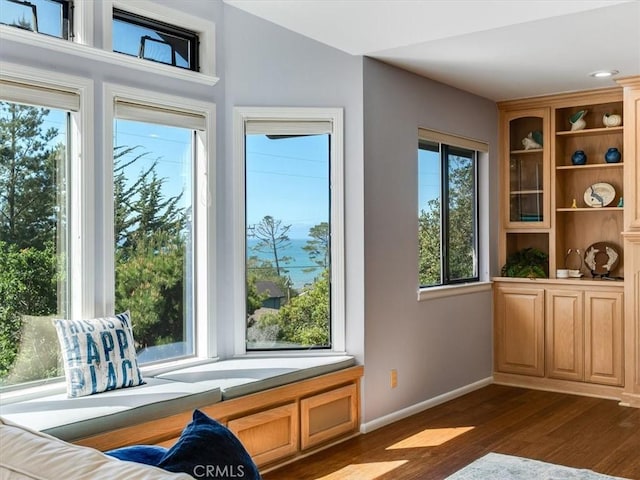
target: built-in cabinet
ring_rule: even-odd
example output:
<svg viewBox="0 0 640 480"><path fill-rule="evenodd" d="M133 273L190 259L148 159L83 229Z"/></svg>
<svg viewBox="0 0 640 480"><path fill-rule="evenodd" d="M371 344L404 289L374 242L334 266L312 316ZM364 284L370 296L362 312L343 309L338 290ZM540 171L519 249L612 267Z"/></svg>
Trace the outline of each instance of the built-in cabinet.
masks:
<svg viewBox="0 0 640 480"><path fill-rule="evenodd" d="M640 77L620 81L621 87L519 100L500 103L501 185L501 211L499 257L500 269L511 254L532 247L547 253L546 279L494 277L495 377L496 382L619 398L626 404L640 406L640 194L639 142L640 112ZM574 269L572 278L557 277L558 269ZM620 152L619 161L611 152Z"/></svg>

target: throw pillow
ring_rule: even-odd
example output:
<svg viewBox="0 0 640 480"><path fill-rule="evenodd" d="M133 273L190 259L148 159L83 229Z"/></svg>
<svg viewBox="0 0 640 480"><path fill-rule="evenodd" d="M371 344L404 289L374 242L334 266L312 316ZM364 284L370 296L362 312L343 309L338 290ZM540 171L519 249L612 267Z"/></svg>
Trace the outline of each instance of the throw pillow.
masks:
<svg viewBox="0 0 640 480"><path fill-rule="evenodd" d="M123 447L105 452L105 454L125 461L129 461L149 465L157 466L166 454L168 450L167 448L155 445L133 445L135 446Z"/></svg>
<svg viewBox="0 0 640 480"><path fill-rule="evenodd" d="M137 386L145 383L138 366L129 310L116 316L81 320L69 320L57 319L53 320L63 356L68 397L78 397L121 388Z"/></svg>
<svg viewBox="0 0 640 480"><path fill-rule="evenodd" d="M257 467L240 441L231 431L199 410L194 410L193 419L184 429L176 444L170 448L164 457L156 466L172 472L183 472L200 479L231 480L262 480Z"/></svg>

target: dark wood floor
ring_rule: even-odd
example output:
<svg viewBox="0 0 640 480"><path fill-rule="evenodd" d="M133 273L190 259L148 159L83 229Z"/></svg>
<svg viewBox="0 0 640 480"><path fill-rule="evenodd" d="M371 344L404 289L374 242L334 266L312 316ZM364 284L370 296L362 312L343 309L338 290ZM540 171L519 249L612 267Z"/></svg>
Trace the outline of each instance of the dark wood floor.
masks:
<svg viewBox="0 0 640 480"><path fill-rule="evenodd" d="M264 480L375 480L442 479L489 452L515 455L580 468L587 468L605 474L640 480L640 409L621 407L616 401L491 385L393 424L352 439L264 475Z"/></svg>

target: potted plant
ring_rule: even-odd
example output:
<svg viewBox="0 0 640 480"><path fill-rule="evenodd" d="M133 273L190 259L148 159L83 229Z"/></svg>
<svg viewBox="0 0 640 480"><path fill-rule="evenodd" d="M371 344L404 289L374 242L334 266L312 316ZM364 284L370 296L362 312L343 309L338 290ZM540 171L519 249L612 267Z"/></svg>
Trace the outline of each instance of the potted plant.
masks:
<svg viewBox="0 0 640 480"><path fill-rule="evenodd" d="M506 262L501 271L502 276L513 277L538 278L547 278L548 255L544 252L536 248L528 247L509 255Z"/></svg>

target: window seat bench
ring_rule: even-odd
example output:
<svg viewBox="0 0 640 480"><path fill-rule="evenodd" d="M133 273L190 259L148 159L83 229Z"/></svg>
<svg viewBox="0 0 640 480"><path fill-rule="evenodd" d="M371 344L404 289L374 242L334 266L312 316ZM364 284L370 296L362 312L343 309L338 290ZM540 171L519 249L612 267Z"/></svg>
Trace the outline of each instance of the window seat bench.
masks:
<svg viewBox="0 0 640 480"><path fill-rule="evenodd" d="M270 466L284 460L288 460L309 450L355 434L359 428L360 403L359 385L363 370L351 356L317 356L288 358L250 358L223 360L170 371L151 377L145 377L146 385L71 399L63 392L13 403L0 399L0 415L12 421L75 443L93 447L103 451L134 444L172 445L191 418L193 409L197 408L229 427L241 440L259 467Z"/></svg>

